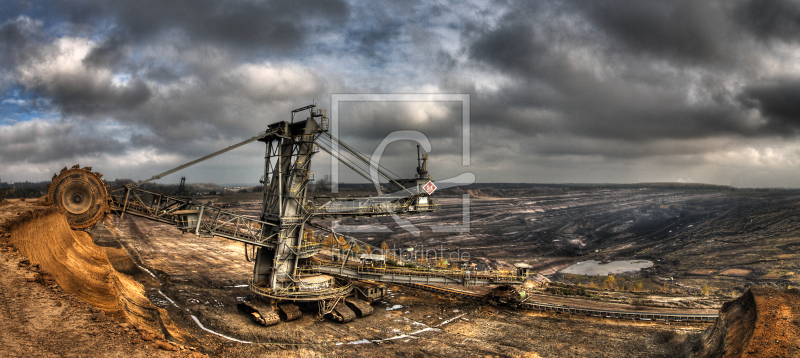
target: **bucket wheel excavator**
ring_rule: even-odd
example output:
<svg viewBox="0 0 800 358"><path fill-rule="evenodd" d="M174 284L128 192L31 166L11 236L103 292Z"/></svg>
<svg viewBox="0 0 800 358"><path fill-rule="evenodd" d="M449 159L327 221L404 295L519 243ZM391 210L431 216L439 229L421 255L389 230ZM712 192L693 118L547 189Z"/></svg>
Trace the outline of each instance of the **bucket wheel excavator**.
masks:
<svg viewBox="0 0 800 358"><path fill-rule="evenodd" d="M384 297L385 290L380 277L371 276L345 265L353 247L370 247L354 238L338 235L330 229L309 221L313 218L367 217L422 213L434 210L438 207L430 195L435 187L427 171L427 155L418 155L417 173L413 179L401 179L329 133L327 113L312 104L292 111L290 121L283 121L269 125L267 130L247 140L152 177L109 192L100 174L92 172L90 167L65 169L55 176L48 190L48 201L54 205L63 208L73 229L89 229L111 211L123 217L126 213L174 225L180 230L200 236L217 236L245 243L245 258L255 264L249 285L251 292L260 299L238 305L238 309L260 324L271 325L283 320L293 320L301 315L300 307L317 312L318 319L327 316L344 323L372 312L371 302ZM218 207L143 189L142 185L254 141L264 142L266 146L264 174L260 182L264 185L260 217L241 215ZM312 157L322 149L360 175L376 184L379 194L373 197L340 199L332 198L309 200L307 193L308 184L314 180L310 165ZM326 248L324 243L313 241L307 234L306 224L334 234L338 252L347 247L347 257L338 269L314 257ZM309 116L302 120L294 120L297 114L307 111ZM458 282L458 278L440 275L439 279ZM431 274L424 274L425 282L430 282Z"/></svg>

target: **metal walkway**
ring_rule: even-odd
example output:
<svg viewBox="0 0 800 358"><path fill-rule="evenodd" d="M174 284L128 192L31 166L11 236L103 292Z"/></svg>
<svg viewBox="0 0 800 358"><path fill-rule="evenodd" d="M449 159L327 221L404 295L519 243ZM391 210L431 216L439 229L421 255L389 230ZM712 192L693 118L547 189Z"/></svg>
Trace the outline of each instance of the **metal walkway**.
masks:
<svg viewBox="0 0 800 358"><path fill-rule="evenodd" d="M303 266L302 270L312 273L323 273L342 276L362 280L368 280L389 283L414 284L458 285L467 286L481 286L511 284L522 284L526 277L507 275L497 273L484 273L476 274L469 271L452 271L418 270L399 268L371 268L358 266L337 264L330 262L317 261L309 265Z"/></svg>

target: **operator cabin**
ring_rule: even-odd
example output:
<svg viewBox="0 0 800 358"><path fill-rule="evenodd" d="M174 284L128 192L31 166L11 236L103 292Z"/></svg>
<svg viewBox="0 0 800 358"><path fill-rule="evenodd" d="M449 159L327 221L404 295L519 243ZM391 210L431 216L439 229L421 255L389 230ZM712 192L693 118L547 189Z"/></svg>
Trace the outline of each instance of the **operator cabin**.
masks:
<svg viewBox="0 0 800 358"><path fill-rule="evenodd" d="M385 255L377 254L362 254L358 257L363 267L385 267Z"/></svg>

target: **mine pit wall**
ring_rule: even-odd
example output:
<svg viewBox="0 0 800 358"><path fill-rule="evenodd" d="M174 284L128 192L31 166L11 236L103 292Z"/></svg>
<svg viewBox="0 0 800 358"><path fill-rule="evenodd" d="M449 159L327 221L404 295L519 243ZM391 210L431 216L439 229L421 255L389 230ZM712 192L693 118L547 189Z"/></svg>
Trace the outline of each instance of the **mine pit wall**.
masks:
<svg viewBox="0 0 800 358"><path fill-rule="evenodd" d="M725 303L721 309L719 317L715 324L706 331L694 348L695 356L704 358L721 357L727 358L740 357L800 357L800 295L800 289L785 290L763 287L752 287L736 300Z"/></svg>
<svg viewBox="0 0 800 358"><path fill-rule="evenodd" d="M3 223L9 244L13 246L33 264L38 264L44 275L49 274L65 292L73 295L99 309L112 318L171 337L183 343L188 336L174 325L166 311L153 306L145 295L144 287L129 276L117 272L112 266L104 249L94 244L90 235L82 231L73 231L62 213L55 208L46 208L29 213L11 223Z"/></svg>
<svg viewBox="0 0 800 358"><path fill-rule="evenodd" d="M741 352L743 348L751 339L753 332L753 327L757 318L755 298L749 289L741 296L735 300L726 302L720 310L720 316L714 324L702 334L700 350L696 356L704 358L738 356L740 355L730 355L736 352ZM727 346L731 354L725 355Z"/></svg>

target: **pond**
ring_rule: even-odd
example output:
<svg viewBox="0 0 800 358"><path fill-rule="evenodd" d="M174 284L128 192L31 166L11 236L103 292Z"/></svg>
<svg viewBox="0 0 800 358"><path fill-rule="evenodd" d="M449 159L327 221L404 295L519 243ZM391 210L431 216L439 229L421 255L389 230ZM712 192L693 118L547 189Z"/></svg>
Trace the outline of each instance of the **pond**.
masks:
<svg viewBox="0 0 800 358"><path fill-rule="evenodd" d="M594 260L589 260L580 262L559 271L559 273L595 276L605 276L609 274L618 274L620 273L636 271L653 266L653 262L646 260L633 260L613 261L608 263L604 263Z"/></svg>

